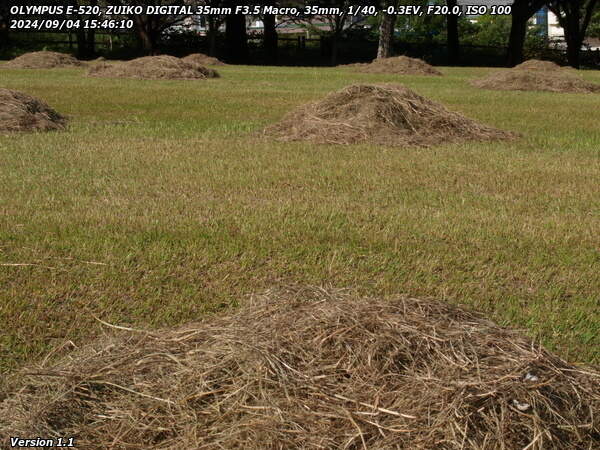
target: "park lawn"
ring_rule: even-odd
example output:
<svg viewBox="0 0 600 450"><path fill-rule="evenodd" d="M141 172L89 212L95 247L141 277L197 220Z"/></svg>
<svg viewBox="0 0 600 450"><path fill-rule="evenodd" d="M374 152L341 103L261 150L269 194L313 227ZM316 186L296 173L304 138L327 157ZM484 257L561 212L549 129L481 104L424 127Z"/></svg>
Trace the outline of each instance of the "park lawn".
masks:
<svg viewBox="0 0 600 450"><path fill-rule="evenodd" d="M469 87L468 80L490 71L484 68L444 68L445 77L402 77L355 73L343 68L290 68L229 66L219 69L223 78L205 81L149 81L85 78L83 70L0 70L0 86L24 91L41 98L72 119L67 132L0 136L0 374L37 359L68 340L78 345L104 331L97 319L124 326L148 328L178 325L238 305L250 294L280 284L298 283L346 287L361 295L433 297L479 310L501 324L519 327L571 362L600 364L600 95L589 95L485 91ZM272 142L258 132L293 107L355 82L397 81L474 119L523 134L512 142L445 145L429 148L393 148L362 144L344 147ZM585 78L600 83L600 72L585 72Z"/></svg>

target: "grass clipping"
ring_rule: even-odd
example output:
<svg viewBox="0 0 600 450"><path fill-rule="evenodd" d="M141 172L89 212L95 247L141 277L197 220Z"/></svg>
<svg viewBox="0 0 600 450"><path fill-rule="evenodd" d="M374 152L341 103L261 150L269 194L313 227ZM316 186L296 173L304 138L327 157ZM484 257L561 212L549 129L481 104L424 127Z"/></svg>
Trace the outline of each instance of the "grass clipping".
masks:
<svg viewBox="0 0 600 450"><path fill-rule="evenodd" d="M159 56L150 56L138 58L133 60L116 63L104 63L100 62L89 69L88 75L94 77L123 78L173 80L193 80L219 77L219 75L215 70L207 68L197 64L187 62L179 58L165 55Z"/></svg>
<svg viewBox="0 0 600 450"><path fill-rule="evenodd" d="M0 132L41 131L64 129L66 123L66 119L43 102L26 94L12 90L0 88Z"/></svg>
<svg viewBox="0 0 600 450"><path fill-rule="evenodd" d="M282 141L308 140L315 143L334 144L349 144L364 142L394 146L425 146L472 140L491 140L512 138L514 134L480 124L457 113L449 111L442 105L420 96L413 91L401 85L361 85L350 86L330 94L322 100L302 106L287 114L280 122L265 129L264 133Z"/></svg>
<svg viewBox="0 0 600 450"><path fill-rule="evenodd" d="M80 67L85 64L70 55L62 53L47 51L38 51L24 54L9 61L3 66L4 68L19 69L43 69Z"/></svg>
<svg viewBox="0 0 600 450"><path fill-rule="evenodd" d="M54 365L44 364L21 375L18 383L0 405L0 436L74 436L79 449L113 448L130 449L220 448L271 449L295 448L414 449L588 449L600 447L600 372L570 365L514 331L502 328L476 314L440 302L403 298L387 300L354 298L343 291L291 287L255 297L233 315L217 317L181 329L152 332L119 331L76 351Z"/></svg>
<svg viewBox="0 0 600 450"><path fill-rule="evenodd" d="M212 57L202 53L194 53L182 58L185 62L192 63L202 65L202 66L207 65L225 65L225 63L214 57Z"/></svg>
<svg viewBox="0 0 600 450"><path fill-rule="evenodd" d="M439 76L443 75L441 72L421 59L412 58L405 56L396 56L398 57L382 58L376 59L370 63L366 64L351 64L357 71L367 73L383 73L407 75L432 75Z"/></svg>
<svg viewBox="0 0 600 450"><path fill-rule="evenodd" d="M571 70L571 68L563 67L551 61L534 59L530 59L516 66L512 69L523 70L546 71L552 71Z"/></svg>
<svg viewBox="0 0 600 450"><path fill-rule="evenodd" d="M586 81L579 77L575 70L561 66L549 61L529 60L510 69L494 72L482 79L472 81L471 85L478 88L494 90L533 91L542 91L562 93L589 93L600 92L600 85Z"/></svg>

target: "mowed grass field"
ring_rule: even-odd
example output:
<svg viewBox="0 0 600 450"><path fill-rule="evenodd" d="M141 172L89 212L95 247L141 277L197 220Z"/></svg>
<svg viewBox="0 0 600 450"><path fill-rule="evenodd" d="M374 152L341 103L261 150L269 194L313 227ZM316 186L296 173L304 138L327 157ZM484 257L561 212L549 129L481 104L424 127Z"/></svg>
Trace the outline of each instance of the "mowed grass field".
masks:
<svg viewBox="0 0 600 450"><path fill-rule="evenodd" d="M435 298L479 310L501 324L522 328L555 352L573 362L600 364L600 95L588 95L487 91L472 89L467 82L492 70L481 68L443 68L445 77L404 77L356 73L340 68L227 67L219 68L223 78L205 81L147 81L86 78L83 70L0 70L0 86L36 95L72 119L67 132L0 136L0 374L35 360L69 340L77 345L103 332L97 318L118 325L148 328L179 325L240 304L248 294L281 284L297 283L347 287L361 295L386 296L397 294ZM428 148L395 148L361 144L350 146L319 146L303 143L278 143L261 137L259 131L292 108L355 82L401 82L419 93L482 122L523 134L512 142L446 145ZM600 83L600 72L584 72L584 78Z"/></svg>

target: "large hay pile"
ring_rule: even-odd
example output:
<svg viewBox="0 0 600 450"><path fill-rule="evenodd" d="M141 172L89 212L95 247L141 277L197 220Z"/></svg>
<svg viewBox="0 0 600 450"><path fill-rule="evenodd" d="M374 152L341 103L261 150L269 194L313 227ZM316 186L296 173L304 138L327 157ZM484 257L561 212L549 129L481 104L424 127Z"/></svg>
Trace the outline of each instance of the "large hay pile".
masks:
<svg viewBox="0 0 600 450"><path fill-rule="evenodd" d="M183 80L190 80L212 78L219 76L217 72L199 65L187 62L172 56L163 55L161 56L149 56L123 62L110 64L106 63L99 63L91 67L88 72L88 76L98 77L121 78L154 79Z"/></svg>
<svg viewBox="0 0 600 450"><path fill-rule="evenodd" d="M46 51L38 51L24 54L9 61L3 66L4 68L19 69L41 69L64 68L70 68L83 66L83 63L70 55L56 52Z"/></svg>
<svg viewBox="0 0 600 450"><path fill-rule="evenodd" d="M357 449L600 449L600 372L572 366L515 332L501 328L478 315L438 302L402 298L393 300L357 299L336 290L299 289L266 293L232 315L214 318L181 329L150 333L130 331L80 349L54 365L43 366L25 373L0 405L0 436L75 436L78 449L117 448L122 449L155 448L286 449L290 448Z"/></svg>
<svg viewBox="0 0 600 450"><path fill-rule="evenodd" d="M529 60L511 69L494 72L482 79L472 81L471 85L480 88L494 90L540 91L554 92L587 93L600 92L600 85L589 82L580 78L573 69L559 66L551 61Z"/></svg>
<svg viewBox="0 0 600 450"><path fill-rule="evenodd" d="M197 64L204 66L205 65L225 65L225 63L214 57L212 57L202 53L195 53L187 56L181 59L187 62Z"/></svg>
<svg viewBox="0 0 600 450"><path fill-rule="evenodd" d="M63 129L66 123L66 119L51 108L45 103L35 98L21 92L0 88L0 132L31 131L46 131L50 130Z"/></svg>
<svg viewBox="0 0 600 450"><path fill-rule="evenodd" d="M407 75L433 75L442 76L441 72L421 59L417 59L404 56L396 56L398 57L383 58L377 59L368 64L353 64L357 71L367 73L383 73Z"/></svg>
<svg viewBox="0 0 600 450"><path fill-rule="evenodd" d="M423 146L470 140L510 139L513 134L480 124L457 113L449 111L442 105L425 98L401 85L352 85L330 94L322 100L302 106L289 113L278 123L265 129L264 133L283 141L306 140L317 143L338 144L348 144L363 142L397 146Z"/></svg>

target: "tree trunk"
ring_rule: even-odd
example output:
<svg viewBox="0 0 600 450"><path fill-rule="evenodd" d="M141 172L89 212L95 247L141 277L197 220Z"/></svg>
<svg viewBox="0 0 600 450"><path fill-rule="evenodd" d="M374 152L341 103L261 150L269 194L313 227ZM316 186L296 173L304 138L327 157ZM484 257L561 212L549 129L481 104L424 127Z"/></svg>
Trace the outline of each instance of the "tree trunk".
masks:
<svg viewBox="0 0 600 450"><path fill-rule="evenodd" d="M76 30L77 48L76 55L78 59L87 59L88 55L87 33L85 29L81 27ZM79 6L79 2L76 0L71 0L70 5L76 8ZM86 20L82 15L77 14L75 18L81 21Z"/></svg>
<svg viewBox="0 0 600 450"><path fill-rule="evenodd" d="M548 0L515 0L512 5L512 22L508 45L507 62L510 67L514 66L523 62L523 50L527 32L528 21L533 15L538 10L548 3Z"/></svg>
<svg viewBox="0 0 600 450"><path fill-rule="evenodd" d="M265 14L263 18L264 30L263 44L267 58L268 62L272 63L276 63L277 59L278 47L278 37L276 29L276 24L275 15L271 14Z"/></svg>
<svg viewBox="0 0 600 450"><path fill-rule="evenodd" d="M151 17L144 15L136 15L132 17L134 18L137 36L142 50L146 55L150 55L155 54L156 49L155 48L156 43L151 29Z"/></svg>
<svg viewBox="0 0 600 450"><path fill-rule="evenodd" d="M208 43L208 52L209 56L215 57L216 55L217 36L218 32L218 24L216 20L209 15L208 19L208 29L207 33Z"/></svg>
<svg viewBox="0 0 600 450"><path fill-rule="evenodd" d="M386 58L393 56L393 46L394 28L396 21L396 16L384 13L380 26L379 32L379 42L378 46L377 59Z"/></svg>
<svg viewBox="0 0 600 450"><path fill-rule="evenodd" d="M334 33L331 38L331 59L330 61L332 66L336 66L338 61L339 49L339 42L340 36L336 33Z"/></svg>
<svg viewBox="0 0 600 450"><path fill-rule="evenodd" d="M584 36L580 29L581 11L581 5L575 5L570 12L566 19L565 34L565 39L567 43L567 57L569 65L578 69L580 65L580 56L581 46L583 42Z"/></svg>
<svg viewBox="0 0 600 450"><path fill-rule="evenodd" d="M10 22L9 11L7 7L6 10L0 11L0 48L8 44L9 38L9 26Z"/></svg>
<svg viewBox="0 0 600 450"><path fill-rule="evenodd" d="M96 33L94 29L89 29L87 33L87 49L86 51L89 57L94 57L96 54ZM90 6L96 6L98 5L98 1L96 0L91 0L90 2Z"/></svg>
<svg viewBox="0 0 600 450"><path fill-rule="evenodd" d="M446 20L447 18L447 39L448 61L449 65L457 65L459 62L459 52L460 48L458 26L458 16L453 14L448 14ZM457 0L447 0L447 6L451 9L457 5Z"/></svg>
<svg viewBox="0 0 600 450"><path fill-rule="evenodd" d="M567 39L567 60L569 65L574 68L579 69L580 67L580 62L582 41L578 39Z"/></svg>
<svg viewBox="0 0 600 450"><path fill-rule="evenodd" d="M565 39L567 46L567 60L569 65L578 69L580 66L580 56L582 43L584 38L581 33L579 28L579 14L571 12L564 22L563 26Z"/></svg>
<svg viewBox="0 0 600 450"><path fill-rule="evenodd" d="M8 28L3 26L3 24L0 24L0 49L8 44L9 38Z"/></svg>
<svg viewBox="0 0 600 450"><path fill-rule="evenodd" d="M82 28L78 28L76 33L77 43L77 59L87 59L88 55L87 53L88 47L87 41L86 30Z"/></svg>
<svg viewBox="0 0 600 450"><path fill-rule="evenodd" d="M138 28L138 38L140 42L141 47L144 53L148 55L152 55L154 53L155 49L152 37L150 33L146 30L142 28Z"/></svg>
<svg viewBox="0 0 600 450"><path fill-rule="evenodd" d="M513 9L512 16L512 21L508 45L507 63L510 68L523 62L523 51L529 17L522 12Z"/></svg>
<svg viewBox="0 0 600 450"><path fill-rule="evenodd" d="M87 33L87 43L86 41L87 47L86 52L88 57L93 58L96 54L96 41L95 43L96 34L94 29L89 29Z"/></svg>
<svg viewBox="0 0 600 450"><path fill-rule="evenodd" d="M246 16L241 14L229 14L226 19L226 31L225 35L227 54L228 58L233 62L240 63L244 63L248 61L248 47L246 27Z"/></svg>

